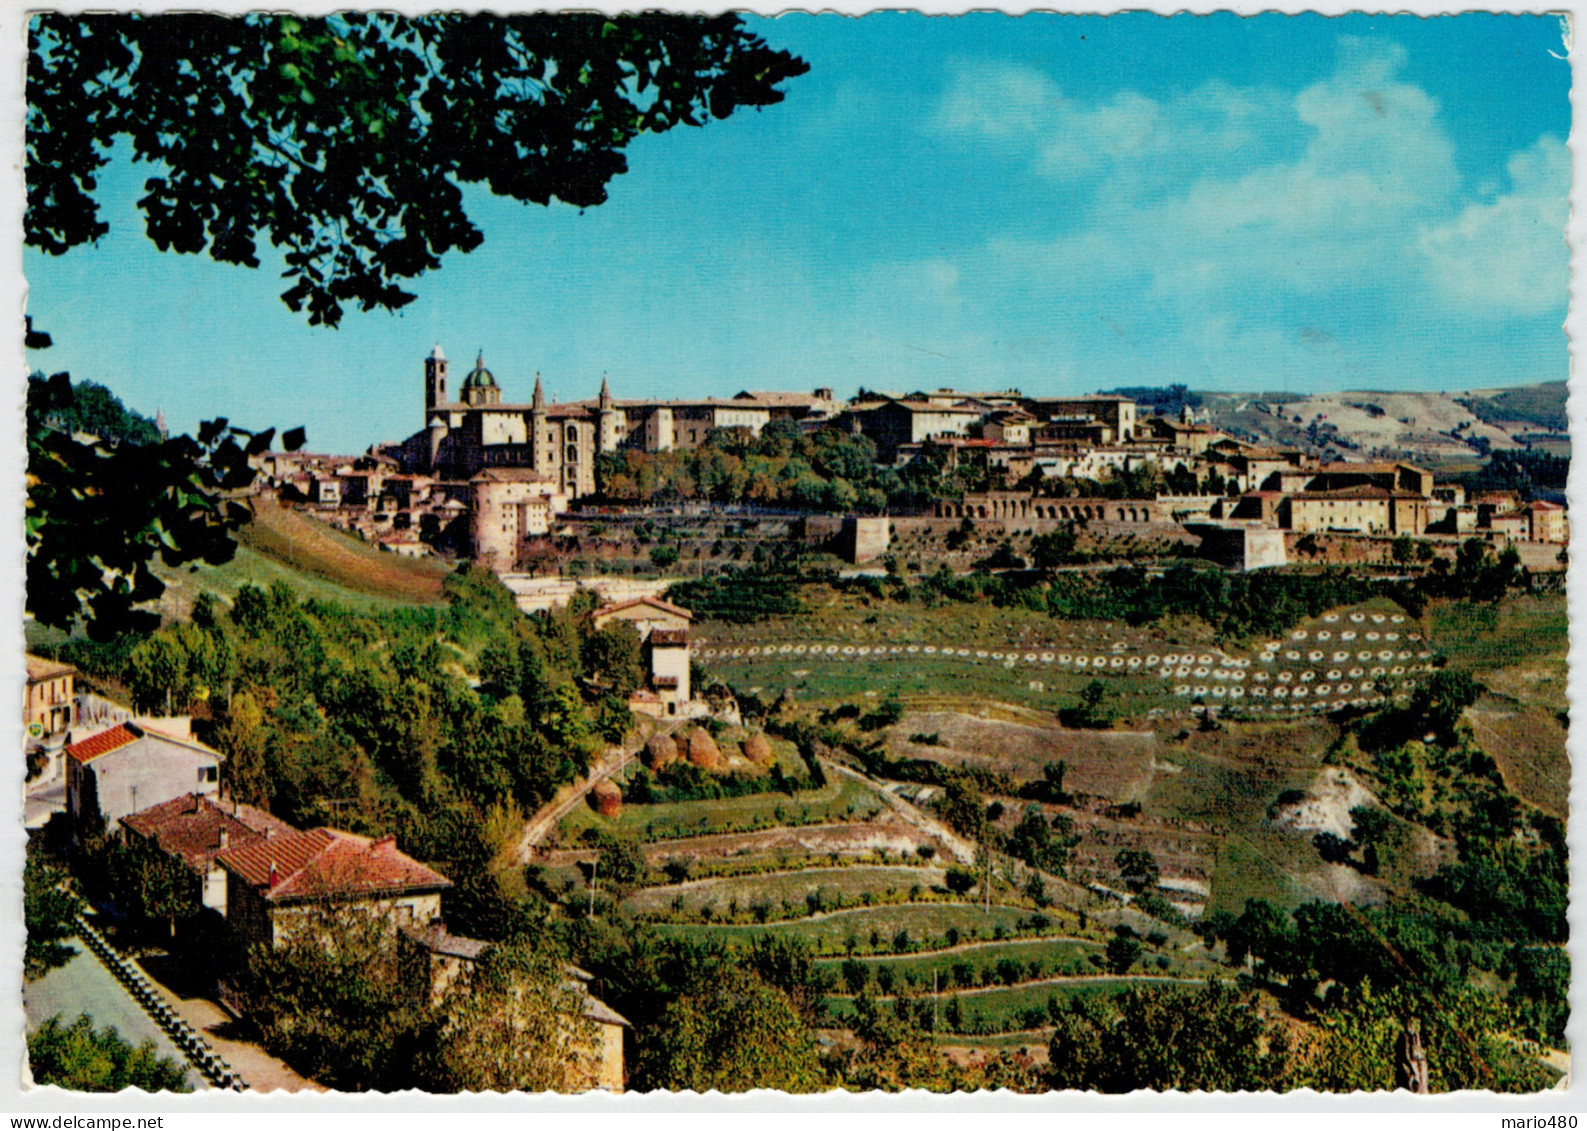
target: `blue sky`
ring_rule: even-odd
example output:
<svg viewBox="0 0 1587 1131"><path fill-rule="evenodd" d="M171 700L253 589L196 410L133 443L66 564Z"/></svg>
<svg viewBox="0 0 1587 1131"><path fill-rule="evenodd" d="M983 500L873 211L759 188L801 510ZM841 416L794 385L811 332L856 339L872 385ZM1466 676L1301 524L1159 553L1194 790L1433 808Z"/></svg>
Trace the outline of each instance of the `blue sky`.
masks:
<svg viewBox="0 0 1587 1131"><path fill-rule="evenodd" d="M584 213L471 196L486 244L416 281L417 300L399 314L348 314L339 330L313 329L278 301L278 276L154 251L132 206L145 172L123 162L107 176L109 237L58 259L26 252L30 312L58 344L29 358L35 367L101 381L148 414L160 405L176 430L220 414L248 427L307 425L314 450L355 451L420 427L421 359L438 341L461 370L481 347L510 400L526 399L537 370L556 398L592 396L604 372L618 397L730 394L740 389L1010 387L1048 394L1180 381L1209 390L1468 389L1567 377L1569 71L1558 18L1468 15L1453 18L922 16L752 18L755 29L812 64L777 107L637 142L607 204Z"/></svg>

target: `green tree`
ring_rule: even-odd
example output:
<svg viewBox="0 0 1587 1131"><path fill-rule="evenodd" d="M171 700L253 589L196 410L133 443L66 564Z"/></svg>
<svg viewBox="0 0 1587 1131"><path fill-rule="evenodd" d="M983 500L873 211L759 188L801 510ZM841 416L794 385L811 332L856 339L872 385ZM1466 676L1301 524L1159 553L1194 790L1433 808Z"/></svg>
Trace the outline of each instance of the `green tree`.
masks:
<svg viewBox="0 0 1587 1131"><path fill-rule="evenodd" d="M700 978L664 1009L654 1029L655 1039L642 1046L635 1065L636 1085L648 1088L734 1092L764 1087L794 1093L822 1090L828 1083L818 1058L813 1033L788 994L751 971L729 967Z"/></svg>
<svg viewBox="0 0 1587 1131"><path fill-rule="evenodd" d="M615 694L625 697L643 683L645 674L641 643L637 630L631 623L616 621L591 632L585 638L582 649L583 670L587 676L608 683Z"/></svg>
<svg viewBox="0 0 1587 1131"><path fill-rule="evenodd" d="M34 1083L79 1092L118 1092L126 1088L137 1088L147 1092L190 1092L185 1069L170 1058L158 1057L152 1039L134 1046L109 1025L96 1030L92 1018L85 1013L68 1025L62 1025L59 1014L50 1018L27 1038L29 1065Z"/></svg>
<svg viewBox="0 0 1587 1131"><path fill-rule="evenodd" d="M119 909L126 913L138 929L166 940L175 938L178 922L195 916L200 910L198 879L181 860L145 842L124 839L111 845L106 873Z"/></svg>
<svg viewBox="0 0 1587 1131"><path fill-rule="evenodd" d="M42 848L31 838L26 851L23 880L25 940L25 978L31 980L70 960L75 952L65 941L76 934L77 899L59 886L65 876L64 869L49 861Z"/></svg>
<svg viewBox="0 0 1587 1131"><path fill-rule="evenodd" d="M385 1090L411 1086L415 1036L423 1020L419 1005L399 969L396 939L384 919L349 907L320 904L308 906L283 945L256 944L235 987L240 1004L261 1032L264 1046L301 1073L331 1087L346 1091Z"/></svg>
<svg viewBox="0 0 1587 1131"><path fill-rule="evenodd" d="M591 1074L593 1060L599 1053L597 1026L583 1015L586 997L572 985L563 964L543 946L513 943L494 945L474 968L466 984L456 985L441 1004L429 1053L422 1059L420 1071L427 1089L440 1092L487 1091L568 1092Z"/></svg>
<svg viewBox="0 0 1587 1131"><path fill-rule="evenodd" d="M1150 889L1156 888L1160 878L1159 866L1153 854L1144 849L1122 849L1115 855L1115 864L1119 868L1125 884L1130 890L1138 893Z"/></svg>
<svg viewBox="0 0 1587 1131"><path fill-rule="evenodd" d="M1114 719L1114 707L1108 700L1109 693L1106 687L1100 680L1092 679L1082 688L1077 705L1059 712L1065 725L1073 727L1103 729L1112 727Z"/></svg>
<svg viewBox="0 0 1587 1131"><path fill-rule="evenodd" d="M1143 949L1140 941L1132 936L1116 935L1108 941L1105 950L1105 959L1109 971L1117 975L1122 975L1128 972L1139 958Z"/></svg>
<svg viewBox="0 0 1587 1131"><path fill-rule="evenodd" d="M166 587L151 568L156 557L169 568L194 562L225 563L236 553L230 534L251 518L249 507L231 496L254 480L247 458L270 448L274 431L252 434L228 427L225 419L204 424L195 438L184 436L144 445L81 437L54 427L51 415L71 408L78 395L64 372L30 386L27 410L27 493L25 521L28 611L42 624L69 630L80 622L95 640L106 640L125 630L151 631L159 625L159 615L142 607L160 596ZM283 438L289 448L302 444L300 429Z"/></svg>
<svg viewBox="0 0 1587 1131"><path fill-rule="evenodd" d="M98 213L98 175L114 142L127 138L133 158L155 167L139 202L149 238L162 250L208 254L219 262L259 267L259 236L283 251L290 287L281 298L316 324L336 325L349 302L363 310L400 308L415 297L399 284L438 266L447 251L473 251L484 238L465 211L463 186L482 185L495 194L547 206L554 198L583 209L605 202L608 182L628 169L624 151L635 138L781 101L778 84L809 69L802 61L748 33L737 16L440 13L419 17L347 12L323 19L259 13L241 17L192 14L37 14L30 23L26 130L27 244L54 255L98 239L110 229Z"/></svg>
<svg viewBox="0 0 1587 1131"><path fill-rule="evenodd" d="M1253 997L1215 983L1198 990L1131 989L1113 999L1074 998L1068 1006L1054 1011L1048 1082L1052 1088L1120 1093L1138 1089L1168 1090L1249 1091L1281 1087L1289 1061L1289 1045L1281 1027L1267 1022Z"/></svg>

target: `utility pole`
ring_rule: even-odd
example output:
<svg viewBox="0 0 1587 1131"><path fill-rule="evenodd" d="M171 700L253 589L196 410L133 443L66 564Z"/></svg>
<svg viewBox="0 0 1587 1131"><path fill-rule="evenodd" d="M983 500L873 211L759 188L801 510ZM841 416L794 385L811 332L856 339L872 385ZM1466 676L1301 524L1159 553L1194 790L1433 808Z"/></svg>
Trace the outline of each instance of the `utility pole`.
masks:
<svg viewBox="0 0 1587 1131"><path fill-rule="evenodd" d="M938 972L934 967L933 972L933 1025L932 1030L935 1034L938 1030L938 1008L939 1004L938 989Z"/></svg>
<svg viewBox="0 0 1587 1131"><path fill-rule="evenodd" d="M598 871L599 855L597 854L592 864L589 891L589 904L588 917L593 919L593 908L595 895L597 871Z"/></svg>

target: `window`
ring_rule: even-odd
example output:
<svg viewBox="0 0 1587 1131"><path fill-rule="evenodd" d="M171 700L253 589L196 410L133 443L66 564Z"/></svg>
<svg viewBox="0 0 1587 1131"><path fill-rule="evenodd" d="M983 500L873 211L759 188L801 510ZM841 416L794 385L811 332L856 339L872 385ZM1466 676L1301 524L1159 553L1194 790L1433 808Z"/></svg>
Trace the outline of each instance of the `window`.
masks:
<svg viewBox="0 0 1587 1131"><path fill-rule="evenodd" d="M202 783L212 783L218 781L218 767L214 766L199 767L198 774L198 780Z"/></svg>

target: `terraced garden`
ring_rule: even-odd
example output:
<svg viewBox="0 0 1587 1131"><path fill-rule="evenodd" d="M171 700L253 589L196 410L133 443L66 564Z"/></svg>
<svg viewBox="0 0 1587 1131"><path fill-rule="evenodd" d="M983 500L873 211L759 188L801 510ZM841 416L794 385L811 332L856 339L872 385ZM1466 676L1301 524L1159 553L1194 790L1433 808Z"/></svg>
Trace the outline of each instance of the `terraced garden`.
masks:
<svg viewBox="0 0 1587 1131"><path fill-rule="evenodd" d="M768 792L740 797L626 806L616 818L603 818L584 806L575 809L560 824L556 835L562 844L573 844L584 829L595 827L636 838L643 843L697 835L748 832L790 825L868 821L883 810L883 802L871 791L849 779L834 775L823 787L794 793Z"/></svg>

